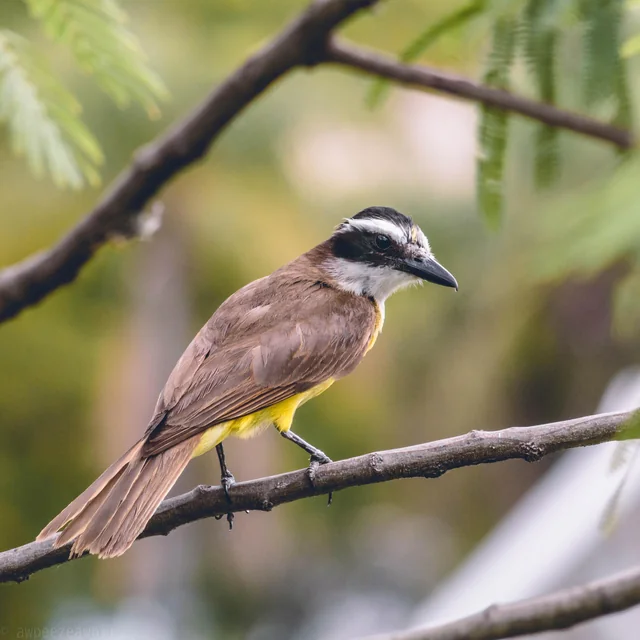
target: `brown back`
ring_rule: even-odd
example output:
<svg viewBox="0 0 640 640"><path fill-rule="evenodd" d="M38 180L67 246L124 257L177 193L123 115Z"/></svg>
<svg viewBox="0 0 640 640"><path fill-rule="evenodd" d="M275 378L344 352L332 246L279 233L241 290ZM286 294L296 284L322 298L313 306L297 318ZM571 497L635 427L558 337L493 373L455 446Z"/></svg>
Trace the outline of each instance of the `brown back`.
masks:
<svg viewBox="0 0 640 640"><path fill-rule="evenodd" d="M196 336L176 365L160 396L154 417L149 426L143 451L144 456L155 455L219 423L250 414L311 388L331 378L340 378L351 372L363 357L376 324L376 308L372 300L337 289L315 265L325 248L321 245L267 277L250 283L225 301Z"/></svg>

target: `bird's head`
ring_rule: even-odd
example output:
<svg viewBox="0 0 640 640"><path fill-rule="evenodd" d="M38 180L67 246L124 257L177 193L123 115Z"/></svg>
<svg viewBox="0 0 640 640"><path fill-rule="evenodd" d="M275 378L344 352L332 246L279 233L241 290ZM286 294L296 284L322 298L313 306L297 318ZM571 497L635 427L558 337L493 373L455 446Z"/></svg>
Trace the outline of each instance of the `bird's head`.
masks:
<svg viewBox="0 0 640 640"><path fill-rule="evenodd" d="M340 223L327 243L328 254L323 266L339 287L359 295L371 296L382 302L395 291L409 285L424 281L458 289L455 277L435 260L426 236L410 217L388 207L370 207Z"/></svg>

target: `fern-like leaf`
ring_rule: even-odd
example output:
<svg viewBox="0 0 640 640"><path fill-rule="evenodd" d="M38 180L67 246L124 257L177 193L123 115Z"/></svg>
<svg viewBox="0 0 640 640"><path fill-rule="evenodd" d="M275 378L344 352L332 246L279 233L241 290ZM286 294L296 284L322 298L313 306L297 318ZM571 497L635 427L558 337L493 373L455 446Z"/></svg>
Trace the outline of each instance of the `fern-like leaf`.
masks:
<svg viewBox="0 0 640 640"><path fill-rule="evenodd" d="M616 105L616 112L612 121L613 124L624 129L633 130L634 126L633 117L633 108L628 79L626 60L622 57L618 59L616 68L614 81Z"/></svg>
<svg viewBox="0 0 640 640"><path fill-rule="evenodd" d="M14 152L25 156L29 165L37 176L41 176L47 168L56 186L80 188L86 180L93 185L100 183L96 166L104 160L98 143L79 118L80 105L47 70L43 62L37 59L28 42L10 30L0 30L0 121L7 122Z"/></svg>
<svg viewBox="0 0 640 640"><path fill-rule="evenodd" d="M584 39L585 65L583 90L585 102L590 106L617 94L616 79L619 69L621 41L620 32L624 7L624 0L580 0L579 5L581 17L584 23Z"/></svg>
<svg viewBox="0 0 640 640"><path fill-rule="evenodd" d="M509 118L506 111L483 105L479 130L479 153L477 167L477 190L480 209L489 224L494 228L498 226L502 216L504 187L503 182L507 144ZM518 34L517 21L510 15L498 19L494 25L492 49L489 58L487 70L484 77L484 84L503 89L509 89L509 74L515 55Z"/></svg>
<svg viewBox="0 0 640 640"><path fill-rule="evenodd" d="M166 98L167 91L160 77L148 67L145 55L136 37L126 27L126 15L114 0L24 0L33 16L41 21L47 34L54 40L67 45L81 69L94 77L99 86L123 109L135 101L142 105L150 117L155 118L159 116L158 100Z"/></svg>
<svg viewBox="0 0 640 640"><path fill-rule="evenodd" d="M528 67L534 79L540 101L555 105L557 99L556 92L556 69L557 45L559 38L556 16L558 0L529 0L523 15L523 30L525 35L524 56ZM548 125L537 125L535 161L535 179L538 186L547 186L557 179L560 165L559 157L558 130Z"/></svg>
<svg viewBox="0 0 640 640"><path fill-rule="evenodd" d="M473 0L472 2L447 15L428 27L402 51L399 58L402 62L409 63L414 61L418 58L443 35L463 26L482 13L486 6L488 0ZM370 108L374 108L380 105L389 91L391 86L389 80L379 79L373 82L367 96L366 101Z"/></svg>
<svg viewBox="0 0 640 640"><path fill-rule="evenodd" d="M548 186L558 178L560 164L559 141L559 129L545 124L537 126L535 165L535 175L536 183L541 186ZM555 29L548 29L537 37L539 49L539 54L536 66L536 79L538 87L539 96L542 101L551 104L556 104L556 83L555 62L557 47L558 35Z"/></svg>

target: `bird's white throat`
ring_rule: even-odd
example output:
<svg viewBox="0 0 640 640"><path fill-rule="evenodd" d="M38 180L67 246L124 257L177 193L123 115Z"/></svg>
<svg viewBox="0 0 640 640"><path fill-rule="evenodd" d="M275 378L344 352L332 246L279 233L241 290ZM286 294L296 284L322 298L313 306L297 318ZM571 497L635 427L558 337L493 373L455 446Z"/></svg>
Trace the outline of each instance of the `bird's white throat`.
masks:
<svg viewBox="0 0 640 640"><path fill-rule="evenodd" d="M372 296L381 306L392 293L408 286L419 283L420 279L410 274L388 267L380 267L347 259L334 257L327 260L323 266L339 287L357 295Z"/></svg>

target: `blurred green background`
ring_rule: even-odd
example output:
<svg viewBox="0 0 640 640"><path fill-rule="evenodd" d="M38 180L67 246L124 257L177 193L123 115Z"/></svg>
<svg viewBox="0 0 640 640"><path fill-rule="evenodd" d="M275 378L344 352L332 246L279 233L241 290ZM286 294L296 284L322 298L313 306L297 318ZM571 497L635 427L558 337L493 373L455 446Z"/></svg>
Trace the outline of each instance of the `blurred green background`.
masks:
<svg viewBox="0 0 640 640"><path fill-rule="evenodd" d="M336 459L460 434L469 430L538 423L591 413L608 381L622 366L638 361L636 256L640 256L637 162L621 160L609 146L562 133L563 172L558 185L542 193L531 184L531 124L515 119L509 152L506 217L500 231L490 231L477 213L474 195L477 107L426 94L395 90L381 109L371 112L363 101L371 81L340 69L324 68L290 74L232 124L203 163L180 176L161 195L167 211L162 231L150 241L108 246L75 282L0 328L0 549L25 544L143 431L159 391L181 350L221 302L242 285L269 272L326 238L339 220L369 205L389 205L413 216L426 232L439 260L458 277L460 293L429 286L404 293L389 301L384 334L358 371L300 410L295 430ZM232 534L224 521L198 522L163 538L140 541L125 557L105 563L92 558L43 572L21 585L0 585L0 622L11 630L66 621L115 620L135 626L135 611L158 623L153 637L278 638L344 637L331 631L351 602L350 619L358 622L358 602L376 603L358 632L394 627L464 557L553 459L533 465L517 462L459 470L436 480L400 481L338 493L330 510L322 498L301 501L266 513L239 514ZM84 118L106 151L105 185L128 163L133 152L195 106L214 85L306 5L288 0L257 3L246 0L162 0L125 2L131 24L173 96L153 123L139 107L120 111L44 39L20 1L0 2L0 21L50 49L58 72L84 105ZM101 191L63 192L46 180L36 181L22 161L10 154L5 129L0 129L0 263L7 266L50 244L92 207ZM425 25L451 9L450 1L388 2L350 22L345 35L380 49L397 53ZM254 440L228 443L229 467L240 481L301 467L307 460L272 431ZM479 78L489 42L489 26L481 22L438 41L423 62ZM211 454L192 463L176 490L218 481L217 460ZM561 102L574 104L579 82L570 40L562 64ZM514 77L517 91L531 92L521 68Z"/></svg>

